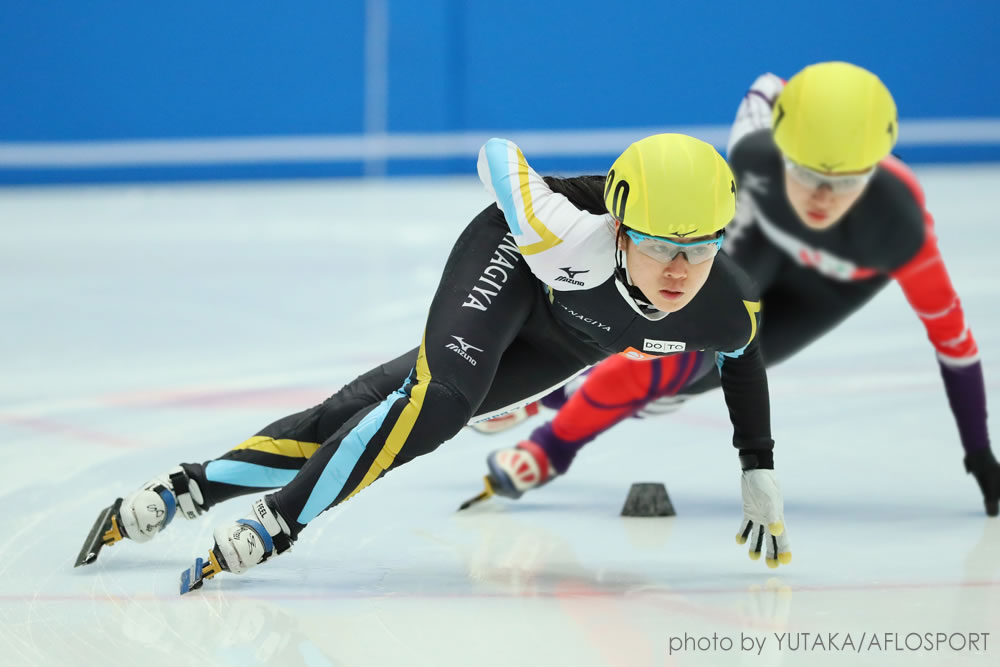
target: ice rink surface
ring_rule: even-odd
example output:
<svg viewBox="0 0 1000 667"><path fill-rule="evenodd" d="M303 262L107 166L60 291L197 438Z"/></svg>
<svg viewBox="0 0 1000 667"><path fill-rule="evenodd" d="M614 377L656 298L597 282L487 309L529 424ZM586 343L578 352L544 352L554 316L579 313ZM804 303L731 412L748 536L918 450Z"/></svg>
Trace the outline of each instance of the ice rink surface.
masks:
<svg viewBox="0 0 1000 667"><path fill-rule="evenodd" d="M291 552L241 577L223 574L188 596L178 596L178 574L210 546L213 526L244 515L251 497L230 500L192 523L179 518L150 544L120 543L87 568L71 567L98 510L176 463L214 458L277 418L317 403L361 372L419 343L425 312L454 237L488 200L477 180L476 179L10 189L0 191L0 659L2 665L371 665L517 667L532 665L1000 665L1000 519L986 519L978 486L963 470L961 447L926 333L894 283L837 331L770 373L777 467L784 490L794 563L772 572L733 542L741 517L738 462L721 393L701 396L670 417L627 421L581 453L570 475L514 503L496 499L458 515L457 504L480 490L486 453L526 436L532 425L492 438L466 430L434 453L400 469L310 525ZM1000 203L1000 167L918 168L949 269L982 352L991 409L1000 411L1000 274L994 240ZM669 519L623 519L618 515L631 482L665 482L679 515Z"/></svg>

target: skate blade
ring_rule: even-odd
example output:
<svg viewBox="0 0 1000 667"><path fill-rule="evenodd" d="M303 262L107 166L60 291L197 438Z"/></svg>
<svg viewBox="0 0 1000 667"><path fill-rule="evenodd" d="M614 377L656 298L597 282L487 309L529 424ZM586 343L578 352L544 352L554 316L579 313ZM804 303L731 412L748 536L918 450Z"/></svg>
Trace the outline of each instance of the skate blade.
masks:
<svg viewBox="0 0 1000 667"><path fill-rule="evenodd" d="M197 589L201 588L205 580L213 577L223 570L213 549L209 553L207 562L201 558L197 558L192 567L182 572L180 580L180 594L182 595Z"/></svg>
<svg viewBox="0 0 1000 667"><path fill-rule="evenodd" d="M483 492L461 504L458 511L462 511L478 503L488 499L494 495L494 490L496 483L490 474L484 477L484 482L485 488Z"/></svg>
<svg viewBox="0 0 1000 667"><path fill-rule="evenodd" d="M103 546L111 546L124 538L118 523L118 518L122 499L118 498L113 504L102 511L95 522L76 560L74 567L93 563L97 558Z"/></svg>

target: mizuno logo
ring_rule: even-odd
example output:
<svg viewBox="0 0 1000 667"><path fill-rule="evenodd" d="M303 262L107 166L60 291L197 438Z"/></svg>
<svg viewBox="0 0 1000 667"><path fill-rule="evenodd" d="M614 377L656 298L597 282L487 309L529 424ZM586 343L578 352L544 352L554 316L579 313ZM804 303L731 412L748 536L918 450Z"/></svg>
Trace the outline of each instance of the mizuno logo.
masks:
<svg viewBox="0 0 1000 667"><path fill-rule="evenodd" d="M463 352L467 352L469 350L480 351L484 349L475 347L468 343L466 343L462 337L452 336L459 344Z"/></svg>
<svg viewBox="0 0 1000 667"><path fill-rule="evenodd" d="M465 342L463 338L458 336L451 336L456 340L458 344L453 343L449 343L446 345L446 349L452 350L468 361L471 365L475 366L478 362L469 354L469 350L476 351L485 351L482 349Z"/></svg>
<svg viewBox="0 0 1000 667"><path fill-rule="evenodd" d="M575 280L575 276L581 274L590 272L587 270L579 270L575 271L570 268L572 267L564 267L559 269L567 274L567 276L557 276L554 281L565 282L579 286L585 286L582 281Z"/></svg>
<svg viewBox="0 0 1000 667"><path fill-rule="evenodd" d="M589 272L589 270L577 270L575 271L570 268L572 267L566 267L558 269L566 273L568 278L574 279L576 275Z"/></svg>

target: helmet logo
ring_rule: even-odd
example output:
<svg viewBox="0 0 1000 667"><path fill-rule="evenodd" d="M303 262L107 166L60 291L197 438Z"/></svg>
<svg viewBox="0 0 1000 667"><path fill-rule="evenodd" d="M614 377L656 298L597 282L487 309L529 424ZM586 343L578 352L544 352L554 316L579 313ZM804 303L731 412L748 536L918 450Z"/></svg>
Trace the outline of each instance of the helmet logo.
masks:
<svg viewBox="0 0 1000 667"><path fill-rule="evenodd" d="M695 233L698 229L693 229L686 232L681 232L675 231L668 234L674 237L683 238L691 234Z"/></svg>
<svg viewBox="0 0 1000 667"><path fill-rule="evenodd" d="M736 196L736 192L735 181L731 179L731 192L734 196L735 197Z"/></svg>
<svg viewBox="0 0 1000 667"><path fill-rule="evenodd" d="M776 130L779 125L783 119L785 115L785 111L782 104L778 104L778 114L774 122L772 130Z"/></svg>
<svg viewBox="0 0 1000 667"><path fill-rule="evenodd" d="M887 131L891 139L894 137L894 125L893 121L890 121L888 125Z"/></svg>

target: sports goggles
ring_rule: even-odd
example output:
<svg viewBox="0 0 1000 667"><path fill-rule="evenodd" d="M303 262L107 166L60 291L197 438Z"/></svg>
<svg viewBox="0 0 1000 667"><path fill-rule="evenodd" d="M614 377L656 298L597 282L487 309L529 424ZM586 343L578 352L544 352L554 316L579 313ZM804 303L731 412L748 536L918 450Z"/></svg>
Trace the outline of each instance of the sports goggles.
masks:
<svg viewBox="0 0 1000 667"><path fill-rule="evenodd" d="M717 237L705 240L689 242L674 241L663 237L649 235L630 229L624 231L635 244L637 249L645 255L661 263L669 263L680 254L684 255L686 260L691 264L699 264L715 257L723 243L724 235L720 233Z"/></svg>
<svg viewBox="0 0 1000 667"><path fill-rule="evenodd" d="M818 189L822 187L829 187L834 193L842 193L855 192L864 188L875 173L874 167L862 173L846 174L831 174L817 171L803 166L785 157L784 162L786 173L799 183L810 189Z"/></svg>

